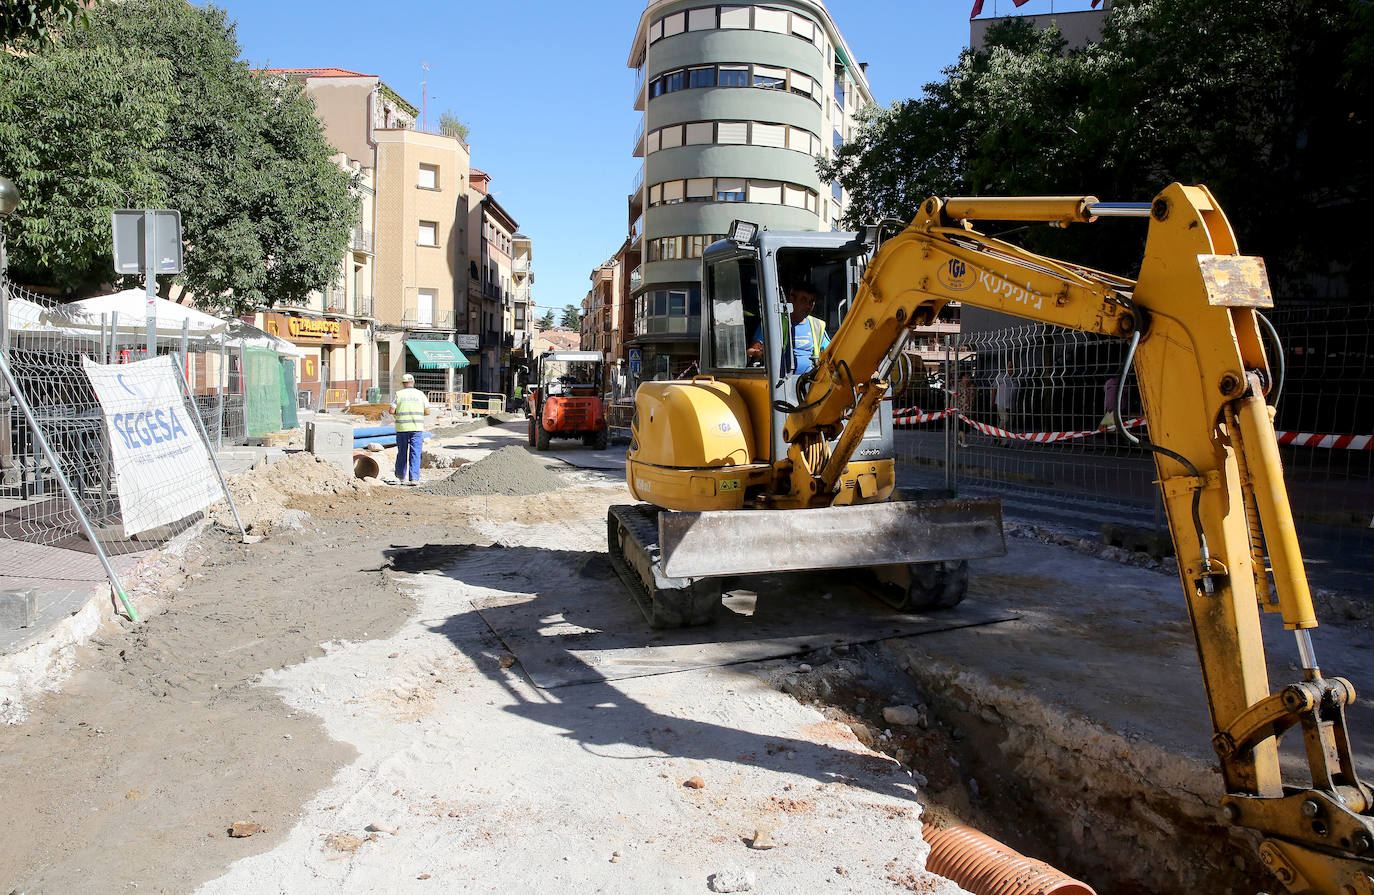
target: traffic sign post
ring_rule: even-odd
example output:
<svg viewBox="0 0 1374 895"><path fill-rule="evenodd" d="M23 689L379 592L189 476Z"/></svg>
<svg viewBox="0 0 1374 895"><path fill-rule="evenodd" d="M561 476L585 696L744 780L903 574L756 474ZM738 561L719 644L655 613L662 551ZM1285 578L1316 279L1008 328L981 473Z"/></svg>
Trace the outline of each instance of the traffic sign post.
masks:
<svg viewBox="0 0 1374 895"><path fill-rule="evenodd" d="M119 274L144 274L147 299L147 358L155 356L156 322L157 274L173 274L182 272L182 239L180 214L177 210L117 209L112 212L113 255L115 271Z"/></svg>

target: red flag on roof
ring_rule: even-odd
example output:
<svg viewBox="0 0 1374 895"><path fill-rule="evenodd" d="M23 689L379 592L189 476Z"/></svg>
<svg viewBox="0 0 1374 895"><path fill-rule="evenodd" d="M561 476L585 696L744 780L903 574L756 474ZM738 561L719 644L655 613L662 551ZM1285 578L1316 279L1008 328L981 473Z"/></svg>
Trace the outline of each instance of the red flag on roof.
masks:
<svg viewBox="0 0 1374 895"><path fill-rule="evenodd" d="M1091 8L1096 8L1103 0L1092 0L1091 5L1090 3Z"/></svg>
<svg viewBox="0 0 1374 895"><path fill-rule="evenodd" d="M970 16L971 19L975 18L982 13L984 0L975 0Z"/></svg>

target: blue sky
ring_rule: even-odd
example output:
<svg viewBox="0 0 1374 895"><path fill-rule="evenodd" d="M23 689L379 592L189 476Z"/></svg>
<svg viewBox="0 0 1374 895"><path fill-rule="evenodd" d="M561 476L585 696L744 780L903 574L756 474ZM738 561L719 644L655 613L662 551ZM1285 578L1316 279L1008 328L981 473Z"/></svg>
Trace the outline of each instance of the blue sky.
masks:
<svg viewBox="0 0 1374 895"><path fill-rule="evenodd" d="M440 112L450 110L471 127L472 164L492 174L492 192L534 242L534 301L542 308L579 304L589 288L589 272L615 252L627 232L626 198L639 161L629 155L640 114L632 109L634 74L625 64L643 0L534 0L475 3L464 0L396 0L385 4L353 0L217 0L236 23L244 58L254 65L288 68L337 67L377 75L418 107L422 104L421 80L427 81L429 127L436 128ZM917 94L956 58L968 41L970 0L833 0L827 6L858 60L866 62L875 97L882 105ZM1028 0L1020 13L1085 10L1089 0ZM985 0L984 17L1013 12L1012 0Z"/></svg>

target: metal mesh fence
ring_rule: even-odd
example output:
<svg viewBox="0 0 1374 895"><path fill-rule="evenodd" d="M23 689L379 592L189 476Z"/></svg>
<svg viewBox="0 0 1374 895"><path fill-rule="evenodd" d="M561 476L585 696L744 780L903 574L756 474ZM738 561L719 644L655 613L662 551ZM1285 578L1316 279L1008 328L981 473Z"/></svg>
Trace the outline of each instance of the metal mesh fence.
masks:
<svg viewBox="0 0 1374 895"><path fill-rule="evenodd" d="M114 465L114 445L84 361L117 365L145 359L147 337L127 319L121 324L116 315L77 314L54 299L0 278L0 289L6 290L5 356L17 386L57 462L49 460L18 399L0 378L0 579L32 577L37 567L61 578L62 553L43 553L43 549L60 548L87 554L97 553L62 489L59 476L64 476L105 554L120 555L142 552L178 530L177 524L134 532L126 514L142 512L121 506ZM177 498L194 499L182 490L207 487L203 478L177 476L178 463L205 470L205 453L192 414L200 418L212 446L231 444L243 438L242 396L229 394L231 369L238 376L236 353L207 337L192 337L188 326L181 334L158 333L155 353L175 356L195 400L177 399L182 415L175 419L145 419L137 416L137 399L131 396L126 426L114 438L156 440L171 470L163 497L175 503Z"/></svg>
<svg viewBox="0 0 1374 895"><path fill-rule="evenodd" d="M966 334L895 399L898 457L908 480L930 485L943 478L965 490L996 491L1023 515L1051 517L1090 529L1115 519L1163 533L1166 526L1157 495L1153 459L1145 449L1131 445L1109 428L1119 417L1129 424L1142 413L1133 374L1128 376L1120 415L1111 407L1126 345L1121 341L1040 324ZM1363 449L1374 432L1374 314L1368 307L1320 306L1283 309L1269 314L1282 342L1286 374L1276 418L1290 497L1303 545L1330 557L1316 561L1349 567L1364 565L1374 543L1374 483L1374 450ZM1360 556L1345 556L1355 546Z"/></svg>

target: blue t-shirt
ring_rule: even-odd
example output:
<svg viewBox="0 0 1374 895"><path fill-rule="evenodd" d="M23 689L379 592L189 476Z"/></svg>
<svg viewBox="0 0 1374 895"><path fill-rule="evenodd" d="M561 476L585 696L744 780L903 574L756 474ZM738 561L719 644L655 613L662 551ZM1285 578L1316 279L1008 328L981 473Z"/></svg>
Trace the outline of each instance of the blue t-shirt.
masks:
<svg viewBox="0 0 1374 895"><path fill-rule="evenodd" d="M801 375L808 372L813 368L813 323L816 332L820 332L821 344L814 349L816 356L831 343L823 322L817 318L809 316L801 322L793 325L792 344L795 361L794 374ZM761 326L754 335L754 341L763 342Z"/></svg>

